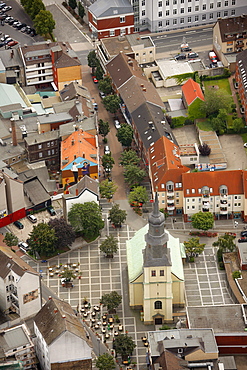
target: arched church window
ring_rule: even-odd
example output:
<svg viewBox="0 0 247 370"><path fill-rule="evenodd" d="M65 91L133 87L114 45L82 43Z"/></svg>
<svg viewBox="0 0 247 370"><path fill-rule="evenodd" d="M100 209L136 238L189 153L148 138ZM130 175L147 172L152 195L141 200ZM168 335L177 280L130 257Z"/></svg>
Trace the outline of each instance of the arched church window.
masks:
<svg viewBox="0 0 247 370"><path fill-rule="evenodd" d="M162 309L162 302L160 301L155 301L154 306L155 309Z"/></svg>

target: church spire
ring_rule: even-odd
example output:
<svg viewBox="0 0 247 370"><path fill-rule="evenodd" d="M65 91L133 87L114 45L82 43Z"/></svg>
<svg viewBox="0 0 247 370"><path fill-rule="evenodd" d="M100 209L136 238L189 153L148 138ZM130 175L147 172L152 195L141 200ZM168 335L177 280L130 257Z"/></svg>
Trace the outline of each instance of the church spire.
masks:
<svg viewBox="0 0 247 370"><path fill-rule="evenodd" d="M155 197L155 198L153 210L153 216L156 217L154 216L158 217L160 212L159 209L158 194L156 190Z"/></svg>

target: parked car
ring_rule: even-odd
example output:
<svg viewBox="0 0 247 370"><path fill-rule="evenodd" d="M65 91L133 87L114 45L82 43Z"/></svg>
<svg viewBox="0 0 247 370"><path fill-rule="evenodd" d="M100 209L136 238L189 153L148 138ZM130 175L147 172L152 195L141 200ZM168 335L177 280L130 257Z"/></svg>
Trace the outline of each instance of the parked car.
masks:
<svg viewBox="0 0 247 370"><path fill-rule="evenodd" d="M175 56L174 57L175 60L181 60L186 59L186 54L182 53L180 54L178 54Z"/></svg>
<svg viewBox="0 0 247 370"><path fill-rule="evenodd" d="M238 240L239 243L247 242L247 237L244 237L239 239Z"/></svg>
<svg viewBox="0 0 247 370"><path fill-rule="evenodd" d="M18 245L20 249L26 253L29 249L29 247L27 243L23 242L19 242Z"/></svg>
<svg viewBox="0 0 247 370"><path fill-rule="evenodd" d="M114 120L114 124L116 129L122 128L121 127L121 125L119 121L118 120Z"/></svg>
<svg viewBox="0 0 247 370"><path fill-rule="evenodd" d="M7 38L6 40L5 38L4 44L6 44L6 45L10 42L14 40L11 38Z"/></svg>
<svg viewBox="0 0 247 370"><path fill-rule="evenodd" d="M104 150L104 154L110 154L110 152L111 154L110 149L108 145L105 145Z"/></svg>
<svg viewBox="0 0 247 370"><path fill-rule="evenodd" d="M189 54L188 52L188 57L189 59L193 59L198 57L198 54L195 52L190 52Z"/></svg>
<svg viewBox="0 0 247 370"><path fill-rule="evenodd" d="M211 61L211 62L216 64L218 60L217 56L214 51L210 51L209 54L209 58Z"/></svg>
<svg viewBox="0 0 247 370"><path fill-rule="evenodd" d="M46 208L48 209L47 210L50 214L52 216L56 215L56 213L55 209L51 206L50 206Z"/></svg>
<svg viewBox="0 0 247 370"><path fill-rule="evenodd" d="M98 83L98 81L96 77L94 76L92 76L93 81L94 83Z"/></svg>
<svg viewBox="0 0 247 370"><path fill-rule="evenodd" d="M7 47L8 49L18 44L19 43L15 40L8 42Z"/></svg>
<svg viewBox="0 0 247 370"><path fill-rule="evenodd" d="M0 42L0 48L4 46L5 45L4 42Z"/></svg>
<svg viewBox="0 0 247 370"><path fill-rule="evenodd" d="M193 50L188 46L190 45L187 44L182 44L180 48L181 52L185 52Z"/></svg>
<svg viewBox="0 0 247 370"><path fill-rule="evenodd" d="M12 8L12 7L8 5L3 8L1 9L6 12L13 9Z"/></svg>
<svg viewBox="0 0 247 370"><path fill-rule="evenodd" d="M105 93L104 93L100 91L99 90L99 95L101 99L104 99L106 97Z"/></svg>
<svg viewBox="0 0 247 370"><path fill-rule="evenodd" d="M242 231L240 234L241 237L247 237L247 231Z"/></svg>
<svg viewBox="0 0 247 370"><path fill-rule="evenodd" d="M7 35L3 35L2 39L1 37L1 42L3 42L8 38L11 36Z"/></svg>
<svg viewBox="0 0 247 370"><path fill-rule="evenodd" d="M33 223L36 223L37 222L37 218L33 215L29 214L28 216L27 214L27 218Z"/></svg>
<svg viewBox="0 0 247 370"><path fill-rule="evenodd" d="M9 25L13 25L14 21L15 21L13 17L11 17L11 18L8 22Z"/></svg>
<svg viewBox="0 0 247 370"><path fill-rule="evenodd" d="M244 107L240 107L240 113L243 114L245 113L245 108Z"/></svg>
<svg viewBox="0 0 247 370"><path fill-rule="evenodd" d="M244 147L247 148L247 141L245 144L244 142Z"/></svg>
<svg viewBox="0 0 247 370"><path fill-rule="evenodd" d="M24 227L24 226L21 222L17 220L16 222L15 220L13 224L19 229L23 229Z"/></svg>

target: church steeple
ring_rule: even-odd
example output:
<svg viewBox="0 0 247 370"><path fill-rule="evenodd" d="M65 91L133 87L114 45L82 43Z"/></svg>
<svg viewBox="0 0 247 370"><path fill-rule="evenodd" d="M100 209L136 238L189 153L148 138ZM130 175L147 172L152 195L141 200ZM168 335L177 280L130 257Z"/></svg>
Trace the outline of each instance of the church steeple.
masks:
<svg viewBox="0 0 247 370"><path fill-rule="evenodd" d="M146 246L144 252L144 267L151 266L171 266L170 251L167 247L168 235L165 231L165 219L164 214L159 211L158 195L156 191L155 195L155 199L153 208L153 212L150 215L148 220L149 222L149 228L148 232L145 236Z"/></svg>

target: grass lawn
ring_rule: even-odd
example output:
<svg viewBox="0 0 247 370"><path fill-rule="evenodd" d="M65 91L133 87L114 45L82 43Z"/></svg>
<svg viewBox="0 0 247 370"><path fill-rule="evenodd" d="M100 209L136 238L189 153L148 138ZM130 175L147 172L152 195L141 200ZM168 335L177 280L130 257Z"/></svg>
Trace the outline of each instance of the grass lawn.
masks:
<svg viewBox="0 0 247 370"><path fill-rule="evenodd" d="M242 133L244 134L241 134L242 140L243 138L243 143L247 142L247 133Z"/></svg>
<svg viewBox="0 0 247 370"><path fill-rule="evenodd" d="M218 89L223 89L230 95L232 95L231 88L230 90L230 85L228 79L229 78L224 78L226 79L213 80L207 81L203 81L203 83L205 87L206 88L210 86L217 86L220 88Z"/></svg>
<svg viewBox="0 0 247 370"><path fill-rule="evenodd" d="M206 118L204 119L200 119L199 123L198 121L197 124L198 128L203 131L214 131L210 122L210 120L209 122Z"/></svg>

